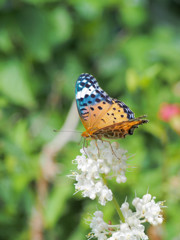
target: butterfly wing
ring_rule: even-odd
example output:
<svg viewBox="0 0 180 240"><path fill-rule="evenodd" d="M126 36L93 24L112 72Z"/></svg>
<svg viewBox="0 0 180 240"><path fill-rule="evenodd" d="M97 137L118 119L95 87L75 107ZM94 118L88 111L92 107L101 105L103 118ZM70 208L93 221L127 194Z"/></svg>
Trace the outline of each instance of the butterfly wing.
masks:
<svg viewBox="0 0 180 240"><path fill-rule="evenodd" d="M128 134L132 135L134 131L135 128L138 128L138 126L148 122L149 121L145 119L141 119L144 117L140 117L132 120L126 121L125 121L118 123L112 124L114 125L109 125L94 132L93 134L97 136L101 139L102 138L107 138L112 139L123 138Z"/></svg>
<svg viewBox="0 0 180 240"><path fill-rule="evenodd" d="M100 110L107 111L111 107L112 101L112 100L105 91L102 90L96 80L93 76L87 73L82 73L79 77L76 83L75 89L76 97L76 102L78 111L82 122L86 129L91 128L92 128L94 124L99 118L102 113L102 111Z"/></svg>
<svg viewBox="0 0 180 240"><path fill-rule="evenodd" d="M94 129L94 131L116 123L131 120L129 119L134 119L134 113L122 102L118 100L111 98L99 85L95 78L91 75L87 73L82 73L79 77L76 83L76 88L75 86L76 94L76 98L77 108L82 122L86 129Z"/></svg>
<svg viewBox="0 0 180 240"><path fill-rule="evenodd" d="M134 113L130 110L128 106L123 103L123 102L116 99L112 99L112 103L110 107L107 111L106 110L102 116L101 114L101 119L100 117L98 122L97 120L93 126L99 129L103 128L110 125L114 125L114 124L122 122L127 121L134 119Z"/></svg>

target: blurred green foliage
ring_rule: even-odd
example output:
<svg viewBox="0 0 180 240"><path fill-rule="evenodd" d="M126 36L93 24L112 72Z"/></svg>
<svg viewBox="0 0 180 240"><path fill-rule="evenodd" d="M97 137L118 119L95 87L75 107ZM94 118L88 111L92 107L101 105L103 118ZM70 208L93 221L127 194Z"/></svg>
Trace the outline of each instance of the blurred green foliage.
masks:
<svg viewBox="0 0 180 240"><path fill-rule="evenodd" d="M30 239L32 213L37 199L37 191L36 184L41 175L40 168L40 155L43 145L55 137L54 129L59 129L65 120L74 97L74 87L77 77L83 72L88 72L92 74L98 79L99 83L111 96L122 100L139 116L147 113L150 123L136 130L134 135L119 141L123 147L127 149L132 157L130 163L133 168L127 173L128 181L118 187L114 182L112 186L120 203L127 197L129 201L134 197L135 193L140 197L148 191L160 200L166 200L167 209L164 214L165 221L162 232L162 240L180 239L179 220L180 206L180 144L178 130L169 122L163 122L158 115L162 103L178 103L180 96L180 30L180 0L108 0L104 1L88 0L69 0L65 1L43 0L0 0L0 7L0 153L0 239L17 240ZM72 140L59 154L56 158L61 170L49 187L48 195L44 205L44 239L51 240L57 239L76 240L84 239L89 230L85 220L97 209L97 202L82 198L80 194L73 195L74 191L73 181L66 177L74 167L71 162L79 152L80 146ZM106 220L118 221L118 217L111 203L103 208ZM83 130L81 122L78 129ZM81 137L76 134L77 142Z"/></svg>

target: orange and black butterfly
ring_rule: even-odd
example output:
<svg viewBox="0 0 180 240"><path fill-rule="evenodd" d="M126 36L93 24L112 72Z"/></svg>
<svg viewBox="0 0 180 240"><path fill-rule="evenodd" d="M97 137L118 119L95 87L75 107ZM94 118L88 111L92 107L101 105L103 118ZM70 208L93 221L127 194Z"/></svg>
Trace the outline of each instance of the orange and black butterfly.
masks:
<svg viewBox="0 0 180 240"><path fill-rule="evenodd" d="M140 125L148 122L148 120L142 118L144 117L135 118L134 114L123 102L116 99L111 98L99 85L95 78L91 75L87 73L82 73L77 80L75 88L77 108L82 122L86 130L82 134L83 137L93 139L103 139L101 138L113 139L124 138L128 134L132 135L135 128L136 128Z"/></svg>

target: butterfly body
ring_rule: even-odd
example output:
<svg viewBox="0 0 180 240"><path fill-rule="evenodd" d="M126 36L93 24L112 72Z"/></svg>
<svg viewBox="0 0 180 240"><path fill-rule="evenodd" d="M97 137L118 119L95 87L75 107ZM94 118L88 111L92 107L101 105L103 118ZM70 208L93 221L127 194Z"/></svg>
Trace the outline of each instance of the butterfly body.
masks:
<svg viewBox="0 0 180 240"><path fill-rule="evenodd" d="M124 138L128 134L132 135L134 130L139 125L148 122L147 120L139 118L135 119L134 114L129 108L128 106L121 101L111 98L99 85L95 78L91 75L87 73L82 73L79 77L76 83L76 99L77 107L81 120L83 124L86 129L86 131L82 133L82 136L86 138L99 139L105 138L110 139Z"/></svg>

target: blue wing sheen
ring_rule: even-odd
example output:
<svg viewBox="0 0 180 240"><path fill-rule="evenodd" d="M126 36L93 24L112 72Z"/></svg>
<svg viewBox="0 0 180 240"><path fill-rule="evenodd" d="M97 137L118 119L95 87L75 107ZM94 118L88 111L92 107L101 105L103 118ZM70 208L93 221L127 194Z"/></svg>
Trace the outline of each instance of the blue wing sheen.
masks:
<svg viewBox="0 0 180 240"><path fill-rule="evenodd" d="M94 105L102 101L105 101L111 104L112 104L112 98L108 96L108 95L99 85L95 78L91 75L87 73L84 73L80 75L76 83L75 92L76 90L76 100L78 111L81 117L84 113L85 115L85 107Z"/></svg>

